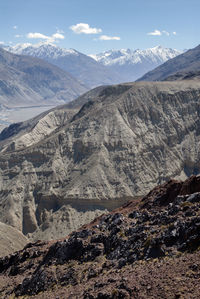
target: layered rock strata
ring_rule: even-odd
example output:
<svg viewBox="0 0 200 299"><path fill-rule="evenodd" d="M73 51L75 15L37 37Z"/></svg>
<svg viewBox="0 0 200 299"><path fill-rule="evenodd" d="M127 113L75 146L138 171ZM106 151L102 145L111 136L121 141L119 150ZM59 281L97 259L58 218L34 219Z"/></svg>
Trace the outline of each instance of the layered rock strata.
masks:
<svg viewBox="0 0 200 299"><path fill-rule="evenodd" d="M190 175L199 173L200 123L200 83L196 81L181 81L177 82L134 83L98 88L75 101L74 106L79 106L82 102L82 107L68 114L61 109L56 111L57 115L55 119L55 114L49 115L44 119L39 119L29 131L20 132L1 142L0 167L0 219L5 223L10 224L26 234L32 234L43 226L47 217L51 226L51 215L70 203L79 203L79 210L84 200L98 201L94 209L98 209L98 202L137 196L144 194L157 184L165 181L172 177L185 178ZM49 125L49 131L42 127L48 128L48 123L53 120L64 119L57 125ZM90 211L90 203L87 210Z"/></svg>

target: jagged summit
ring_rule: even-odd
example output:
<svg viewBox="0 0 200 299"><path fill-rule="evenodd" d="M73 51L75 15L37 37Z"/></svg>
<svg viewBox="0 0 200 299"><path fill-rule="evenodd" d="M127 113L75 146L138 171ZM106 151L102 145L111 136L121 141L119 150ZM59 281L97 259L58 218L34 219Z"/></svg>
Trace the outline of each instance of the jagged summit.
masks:
<svg viewBox="0 0 200 299"><path fill-rule="evenodd" d="M156 46L156 47L143 50L137 49L138 50L125 49L117 50L113 50L107 51L99 54L93 55L89 55L103 65L107 66L107 67L120 73L124 81L133 81L140 77L143 74L148 71L153 69L159 65L160 65L168 60L173 58L182 53L181 51L175 49L165 48L161 46Z"/></svg>
<svg viewBox="0 0 200 299"><path fill-rule="evenodd" d="M5 49L13 53L18 54L28 55L40 58L42 58L45 56L49 58L56 59L59 57L62 57L66 55L79 55L79 52L73 49L68 49L62 48L52 43L44 43L34 44L27 43L23 44L18 44L14 46L5 47Z"/></svg>
<svg viewBox="0 0 200 299"><path fill-rule="evenodd" d="M152 60L152 62L162 63L182 53L181 51L175 49L165 48L161 46L158 46L144 50L137 49L135 50L128 49L114 50L107 51L99 54L94 55L90 55L91 57L105 65L124 64L128 62L131 64L141 63L145 60L144 59L148 60Z"/></svg>

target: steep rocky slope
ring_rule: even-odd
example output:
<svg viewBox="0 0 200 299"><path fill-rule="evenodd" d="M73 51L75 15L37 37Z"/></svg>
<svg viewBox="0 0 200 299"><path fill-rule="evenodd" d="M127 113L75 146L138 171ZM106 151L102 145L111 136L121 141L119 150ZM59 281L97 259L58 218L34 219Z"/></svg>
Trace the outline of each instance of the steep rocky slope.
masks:
<svg viewBox="0 0 200 299"><path fill-rule="evenodd" d="M10 226L0 222L0 256L5 256L14 252L20 250L28 243L28 239L20 232L16 229Z"/></svg>
<svg viewBox="0 0 200 299"><path fill-rule="evenodd" d="M171 177L185 178L192 174L199 173L200 113L200 83L196 81L175 81L177 82L134 83L98 88L78 99L77 108L81 102L85 103L77 113L71 115L68 121L61 122L59 126L40 138L30 142L38 133L34 130L41 120L27 133L26 131L21 135L12 136L12 144L5 144L6 140L2 141L2 152L0 156L0 220L11 225L30 235L42 228L47 218L50 227L53 214L60 210L62 215L62 207L69 204L81 212L86 201L88 211L99 210L99 202L104 203L102 210L106 208L106 203L111 199L118 201L122 198L131 197L145 193L158 183L165 181ZM63 113L62 108L58 114Z"/></svg>
<svg viewBox="0 0 200 299"><path fill-rule="evenodd" d="M186 71L181 71L174 74L166 78L165 81L169 81L182 80L199 80L200 78L200 70L198 69L198 70L194 71L196 70Z"/></svg>
<svg viewBox="0 0 200 299"><path fill-rule="evenodd" d="M0 134L0 151L6 151L13 148L13 147L18 150L31 145L35 144L45 137L52 133L57 129L64 126L71 121L72 117L80 110L80 108L92 98L94 98L106 87L100 86L86 93L75 100L63 105L58 106L50 110L44 112L33 118L23 122L17 123L12 124L4 129Z"/></svg>
<svg viewBox="0 0 200 299"><path fill-rule="evenodd" d="M68 105L62 105L50 110L46 111L30 120L23 122L11 124L10 126L5 128L0 134L1 151L12 150L13 147L18 150L29 146L37 143L41 140L46 136L47 136L53 132L58 128L65 125L77 111L77 109L68 109Z"/></svg>
<svg viewBox="0 0 200 299"><path fill-rule="evenodd" d="M67 102L75 98L79 95L87 91L88 89L69 74L57 67L47 62L41 60L37 58L12 54L0 48L0 104L10 108L13 107L57 104Z"/></svg>
<svg viewBox="0 0 200 299"><path fill-rule="evenodd" d="M0 259L0 292L1 298L12 298L16 296L24 296L30 298L71 298L98 299L105 298L109 299L130 298L161 298L165 299L172 298L199 298L200 257L199 253L200 243L200 176L193 176L184 182L172 180L154 189L142 199L130 202L109 214L101 216L91 223L61 240L56 241L50 243L38 242L34 244L29 244L21 251L9 256Z"/></svg>
<svg viewBox="0 0 200 299"><path fill-rule="evenodd" d="M159 81L166 80L167 77L173 76L177 73L179 73L179 78L182 77L183 80L184 76L184 73L197 72L200 70L200 45L198 45L198 46L174 58L169 60L160 66L144 75L143 77L138 80L139 81ZM181 72L182 74L181 76L180 74Z"/></svg>

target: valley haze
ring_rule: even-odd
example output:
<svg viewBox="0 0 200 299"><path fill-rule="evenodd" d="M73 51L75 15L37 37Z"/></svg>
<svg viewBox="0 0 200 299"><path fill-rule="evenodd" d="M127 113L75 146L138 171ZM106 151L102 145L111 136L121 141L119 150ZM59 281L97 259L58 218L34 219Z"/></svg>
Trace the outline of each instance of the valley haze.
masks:
<svg viewBox="0 0 200 299"><path fill-rule="evenodd" d="M101 54L88 56L73 49L64 49L52 43L41 43L33 45L27 44L19 44L15 46L2 46L2 51L6 50L16 55L9 54L13 61L20 58L24 64L30 63L27 56L41 59L60 68L60 74L64 71L68 77L71 76L65 84L69 86L66 94L66 87L59 95L54 93L50 85L51 83L49 70L43 68L43 79L41 76L42 84L36 92L34 89L35 87L29 84L27 92L34 95L34 100L30 105L27 101L23 102L20 100L26 97L24 91L18 92L19 86L12 84L17 80L12 76L6 82L2 76L0 89L1 97L5 101L1 102L0 116L1 114L0 128L2 129L11 123L26 120L60 103L69 101L85 91L97 86L102 85L114 84L123 82L134 81L146 73L168 60L182 53L181 51L166 48L159 46L150 49L142 50L136 50L124 49L117 51L112 50ZM33 68L26 66L25 74L34 80ZM9 92L12 96L12 101L16 98L15 103L10 104ZM16 70L21 72L21 67L18 62ZM4 67L2 64L1 69L2 75L5 74ZM44 63L36 70L41 72L41 67ZM52 91L49 94L49 90L45 89L50 87ZM41 101L43 98L42 93L44 93L45 101ZM54 94L54 99L52 102L51 98ZM53 66L49 65L48 67L53 69ZM36 100L40 98L40 103ZM45 71L47 77L45 80ZM72 78L74 82L72 86ZM72 89L76 87L76 91ZM36 107L30 107L31 105ZM40 91L40 96L38 93Z"/></svg>

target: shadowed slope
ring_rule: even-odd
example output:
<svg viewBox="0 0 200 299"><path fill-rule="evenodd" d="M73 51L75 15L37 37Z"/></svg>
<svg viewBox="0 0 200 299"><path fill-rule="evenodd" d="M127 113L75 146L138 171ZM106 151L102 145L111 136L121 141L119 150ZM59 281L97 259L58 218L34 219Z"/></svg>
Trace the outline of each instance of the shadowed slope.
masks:
<svg viewBox="0 0 200 299"><path fill-rule="evenodd" d="M0 104L9 107L31 106L36 105L46 105L63 103L72 100L87 90L85 86L80 84L76 79L66 72L55 66L49 63L36 58L25 56L12 54L0 48Z"/></svg>

